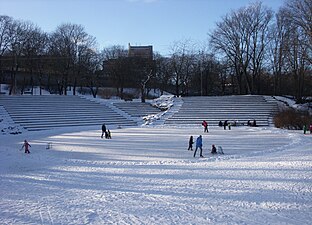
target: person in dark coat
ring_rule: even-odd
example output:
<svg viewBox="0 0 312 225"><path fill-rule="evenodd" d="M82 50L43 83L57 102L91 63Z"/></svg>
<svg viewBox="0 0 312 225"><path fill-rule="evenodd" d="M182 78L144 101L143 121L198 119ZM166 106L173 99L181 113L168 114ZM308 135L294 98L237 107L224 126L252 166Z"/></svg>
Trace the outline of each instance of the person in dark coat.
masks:
<svg viewBox="0 0 312 225"><path fill-rule="evenodd" d="M29 153L28 154L30 153L29 148L30 147L32 146L27 142L26 138L24 141L24 145L23 143L22 148L26 149L25 150L25 153Z"/></svg>
<svg viewBox="0 0 312 225"><path fill-rule="evenodd" d="M189 145L188 150L194 151L193 150L193 148L192 148L194 141L193 140L193 136L190 136L189 143Z"/></svg>
<svg viewBox="0 0 312 225"><path fill-rule="evenodd" d="M214 144L212 146L211 153L213 154L217 154L217 150Z"/></svg>
<svg viewBox="0 0 312 225"><path fill-rule="evenodd" d="M223 126L223 124L221 120L220 119L218 126L221 127Z"/></svg>
<svg viewBox="0 0 312 225"><path fill-rule="evenodd" d="M228 127L228 122L229 121L225 120L223 126L224 126L224 130L226 130L227 125Z"/></svg>
<svg viewBox="0 0 312 225"><path fill-rule="evenodd" d="M304 134L306 134L307 128L307 126L305 125L303 125L303 130Z"/></svg>
<svg viewBox="0 0 312 225"><path fill-rule="evenodd" d="M202 152L202 136L200 135L196 140L196 148L194 152L194 158L196 155L197 150L199 147L200 151L200 157L203 157Z"/></svg>
<svg viewBox="0 0 312 225"><path fill-rule="evenodd" d="M106 134L106 127L104 123L103 122L102 129L102 133L101 138L103 138L103 135Z"/></svg>
<svg viewBox="0 0 312 225"><path fill-rule="evenodd" d="M254 118L253 122L253 126L256 127L257 126L256 121Z"/></svg>

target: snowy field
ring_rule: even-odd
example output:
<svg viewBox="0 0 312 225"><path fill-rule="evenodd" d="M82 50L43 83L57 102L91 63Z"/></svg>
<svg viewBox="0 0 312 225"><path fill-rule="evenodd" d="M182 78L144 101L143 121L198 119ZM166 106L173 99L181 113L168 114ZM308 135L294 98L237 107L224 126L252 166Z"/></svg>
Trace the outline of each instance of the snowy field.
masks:
<svg viewBox="0 0 312 225"><path fill-rule="evenodd" d="M270 128L232 127L232 131L217 127L211 127L208 134L204 134L201 127L143 127L120 129L112 129L112 140L100 139L101 132L99 127L63 129L41 132L25 132L19 135L0 135L0 218L1 224L157 224L311 224L312 218L312 135L303 135L301 131L287 131ZM203 134L204 158L193 158L193 152L187 151L189 135L193 135L195 139L199 134ZM216 156L209 153L212 144L223 147L225 154ZM31 154L25 154L19 150L25 137L29 142ZM45 149L48 142L52 142L52 149Z"/></svg>

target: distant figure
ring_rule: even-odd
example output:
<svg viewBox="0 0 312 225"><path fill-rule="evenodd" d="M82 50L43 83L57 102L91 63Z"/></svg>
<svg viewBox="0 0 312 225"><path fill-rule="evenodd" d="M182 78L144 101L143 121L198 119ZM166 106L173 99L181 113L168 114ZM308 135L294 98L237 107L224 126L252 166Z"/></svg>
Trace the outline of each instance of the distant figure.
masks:
<svg viewBox="0 0 312 225"><path fill-rule="evenodd" d="M249 119L247 122L247 126L251 126L251 123Z"/></svg>
<svg viewBox="0 0 312 225"><path fill-rule="evenodd" d="M111 139L111 133L109 129L108 129L106 133L107 133L107 139Z"/></svg>
<svg viewBox="0 0 312 225"><path fill-rule="evenodd" d="M310 134L312 134L312 124L310 124L309 131L310 129Z"/></svg>
<svg viewBox="0 0 312 225"><path fill-rule="evenodd" d="M303 130L304 134L306 134L307 128L307 126L305 125L303 125Z"/></svg>
<svg viewBox="0 0 312 225"><path fill-rule="evenodd" d="M253 120L253 126L256 127L257 125L256 124L256 120Z"/></svg>
<svg viewBox="0 0 312 225"><path fill-rule="evenodd" d="M231 129L232 124L230 123L228 123L228 127L230 131Z"/></svg>
<svg viewBox="0 0 312 225"><path fill-rule="evenodd" d="M219 127L222 127L223 125L222 121L220 120L218 124Z"/></svg>
<svg viewBox="0 0 312 225"><path fill-rule="evenodd" d="M225 120L223 125L224 129L225 131L227 126L228 126L228 122L229 121Z"/></svg>
<svg viewBox="0 0 312 225"><path fill-rule="evenodd" d="M25 149L25 153L29 154L30 153L29 148L30 147L32 146L27 142L26 138L24 141L24 144L23 144L21 149L25 148L23 149Z"/></svg>
<svg viewBox="0 0 312 225"><path fill-rule="evenodd" d="M106 127L104 123L103 122L102 129L102 133L101 138L103 138L103 136L106 132Z"/></svg>
<svg viewBox="0 0 312 225"><path fill-rule="evenodd" d="M193 147L192 149L194 143L193 138L193 136L190 136L189 141L189 145L188 150L189 150L193 151Z"/></svg>
<svg viewBox="0 0 312 225"><path fill-rule="evenodd" d="M213 154L217 154L217 150L214 144L212 146L211 153Z"/></svg>
<svg viewBox="0 0 312 225"><path fill-rule="evenodd" d="M210 132L208 130L208 123L204 120L203 119L202 126L204 126L204 132L208 132L206 133Z"/></svg>
<svg viewBox="0 0 312 225"><path fill-rule="evenodd" d="M221 146L218 146L217 153L220 154L224 154L223 150Z"/></svg>
<svg viewBox="0 0 312 225"><path fill-rule="evenodd" d="M194 152L194 158L196 155L197 150L199 147L200 151L200 157L203 157L202 152L202 136L200 135L196 140L196 148Z"/></svg>

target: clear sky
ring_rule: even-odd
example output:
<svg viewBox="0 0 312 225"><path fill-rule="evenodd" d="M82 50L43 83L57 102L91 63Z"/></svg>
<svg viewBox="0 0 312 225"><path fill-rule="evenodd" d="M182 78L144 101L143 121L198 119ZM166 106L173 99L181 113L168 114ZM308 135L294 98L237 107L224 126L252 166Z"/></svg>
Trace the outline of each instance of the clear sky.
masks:
<svg viewBox="0 0 312 225"><path fill-rule="evenodd" d="M184 40L191 40L197 43L205 43L208 38L208 32L215 28L215 22L221 21L223 16L234 10L256 1L250 0L0 0L0 15L6 15L14 18L32 22L40 27L43 31L50 32L54 31L58 25L65 23L72 23L82 25L88 33L97 39L99 49L117 44L127 47L128 43L132 45L153 45L153 50L165 55L170 53L170 47L174 42ZM279 7L283 5L284 0L262 0L263 4L277 11Z"/></svg>

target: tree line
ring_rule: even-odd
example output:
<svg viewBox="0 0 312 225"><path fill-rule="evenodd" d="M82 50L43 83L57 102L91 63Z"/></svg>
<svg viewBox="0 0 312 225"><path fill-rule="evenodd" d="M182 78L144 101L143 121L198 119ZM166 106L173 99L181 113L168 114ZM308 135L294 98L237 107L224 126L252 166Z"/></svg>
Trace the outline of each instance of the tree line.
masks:
<svg viewBox="0 0 312 225"><path fill-rule="evenodd" d="M295 96L297 101L301 101L312 94L311 68L312 62L312 2L308 0L287 0L277 13L265 6L261 2L257 2L228 13L216 24L216 28L208 34L208 42L202 46L190 40L181 40L171 44L169 57L155 52L152 63L142 59L133 59L128 57L128 51L122 46L117 45L98 50L96 38L89 35L81 25L66 23L59 26L51 33L44 32L37 26L30 22L20 21L4 15L0 17L0 83L8 83L10 87L10 94L22 93L26 87L39 86L55 93L66 95L68 87L72 87L75 95L78 88L87 87L95 97L99 88L107 86L116 88L118 95L122 97L125 88L132 87L141 89L142 101L152 88L156 88L173 93L177 96L198 95L254 94L277 95L290 95Z"/></svg>

